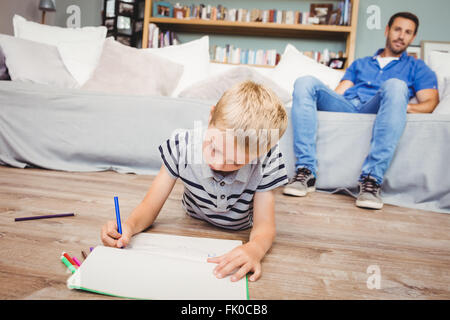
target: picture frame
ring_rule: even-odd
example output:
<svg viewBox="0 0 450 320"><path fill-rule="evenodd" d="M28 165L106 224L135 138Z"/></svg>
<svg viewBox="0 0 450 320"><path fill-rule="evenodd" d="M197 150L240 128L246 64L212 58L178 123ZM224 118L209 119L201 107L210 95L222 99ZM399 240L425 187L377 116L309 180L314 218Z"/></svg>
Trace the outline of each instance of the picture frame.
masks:
<svg viewBox="0 0 450 320"><path fill-rule="evenodd" d="M108 31L112 31L114 30L115 20L114 18L108 18L106 19L105 20L104 25L107 29Z"/></svg>
<svg viewBox="0 0 450 320"><path fill-rule="evenodd" d="M117 25L117 31L121 33L121 34L130 35L132 34L132 25L131 18L126 16L117 16L117 22L116 27Z"/></svg>
<svg viewBox="0 0 450 320"><path fill-rule="evenodd" d="M333 11L333 4L327 3L312 3L310 6L310 17L315 17L319 19L319 24L327 24L332 11Z"/></svg>
<svg viewBox="0 0 450 320"><path fill-rule="evenodd" d="M135 5L126 3L120 2L119 1L118 13L119 15L132 16L133 16L134 12L134 6Z"/></svg>
<svg viewBox="0 0 450 320"><path fill-rule="evenodd" d="M177 19L183 19L185 15L186 10L183 8L174 8L173 11L173 17Z"/></svg>
<svg viewBox="0 0 450 320"><path fill-rule="evenodd" d="M336 9L338 10L334 10L330 13L329 18L327 22L328 25L339 25L341 17L341 9Z"/></svg>
<svg viewBox="0 0 450 320"><path fill-rule="evenodd" d="M341 70L344 69L347 58L341 57L339 58L333 58L329 60L328 65L329 67L333 69L337 69Z"/></svg>
<svg viewBox="0 0 450 320"><path fill-rule="evenodd" d="M417 59L421 59L421 46L419 45L411 45L407 48L407 52L408 56L412 56Z"/></svg>
<svg viewBox="0 0 450 320"><path fill-rule="evenodd" d="M173 16L173 6L171 3L163 1L157 1L153 2L153 8L152 13L153 17L170 18L174 17Z"/></svg>
<svg viewBox="0 0 450 320"><path fill-rule="evenodd" d="M445 53L450 53L450 42L434 41L421 41L421 57L428 65L429 61L429 53L433 51L437 51Z"/></svg>
<svg viewBox="0 0 450 320"><path fill-rule="evenodd" d="M116 41L117 41L125 45L130 46L131 46L131 38L126 36L118 36L116 37Z"/></svg>

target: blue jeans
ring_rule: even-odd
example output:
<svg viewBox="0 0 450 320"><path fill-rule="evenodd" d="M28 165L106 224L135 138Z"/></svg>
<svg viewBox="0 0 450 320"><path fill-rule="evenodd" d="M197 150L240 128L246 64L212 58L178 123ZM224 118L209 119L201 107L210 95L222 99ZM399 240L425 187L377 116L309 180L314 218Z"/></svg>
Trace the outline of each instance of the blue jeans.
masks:
<svg viewBox="0 0 450 320"><path fill-rule="evenodd" d="M370 146L370 151L363 164L360 178L370 175L381 185L384 175L390 164L397 145L406 125L407 105L409 101L409 91L405 82L397 79L387 80L373 98L363 104L357 98L349 101L329 88L313 76L305 76L297 79L294 85L292 112L292 120L294 139L294 151L296 158L296 168L305 167L312 171L315 176L317 171L316 150L317 111L321 111L376 114Z"/></svg>

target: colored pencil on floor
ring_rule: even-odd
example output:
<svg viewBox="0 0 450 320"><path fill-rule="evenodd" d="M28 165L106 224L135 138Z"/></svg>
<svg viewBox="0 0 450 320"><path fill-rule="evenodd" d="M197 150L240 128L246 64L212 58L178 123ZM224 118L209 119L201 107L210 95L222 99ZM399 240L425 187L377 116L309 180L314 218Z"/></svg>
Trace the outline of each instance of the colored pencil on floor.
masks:
<svg viewBox="0 0 450 320"><path fill-rule="evenodd" d="M81 266L81 262L74 256L72 258L75 263L79 266Z"/></svg>
<svg viewBox="0 0 450 320"><path fill-rule="evenodd" d="M15 221L23 221L40 219L44 219L61 217L65 217L74 216L74 213L64 213L60 214L46 215L39 216L35 216L25 217L15 218Z"/></svg>
<svg viewBox="0 0 450 320"><path fill-rule="evenodd" d="M65 252L63 252L62 255L63 256L76 268L78 268L77 264L76 264L70 256Z"/></svg>
<svg viewBox="0 0 450 320"><path fill-rule="evenodd" d="M60 258L61 260L72 273L73 273L77 270L76 269L67 259L63 254Z"/></svg>
<svg viewBox="0 0 450 320"><path fill-rule="evenodd" d="M81 254L82 254L84 261L87 257L86 253L82 250L81 249Z"/></svg>

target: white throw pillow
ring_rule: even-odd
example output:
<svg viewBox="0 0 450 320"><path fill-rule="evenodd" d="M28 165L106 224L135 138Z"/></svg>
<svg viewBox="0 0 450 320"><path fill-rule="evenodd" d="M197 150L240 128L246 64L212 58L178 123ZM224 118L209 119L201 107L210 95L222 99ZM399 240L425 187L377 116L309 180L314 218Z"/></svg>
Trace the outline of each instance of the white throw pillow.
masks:
<svg viewBox="0 0 450 320"><path fill-rule="evenodd" d="M184 67L184 71L179 83L172 95L172 97L176 97L182 91L198 81L202 80L208 76L209 58L209 36L205 36L200 39L185 43L185 44L170 46L162 48L155 48L143 49L149 52L183 65Z"/></svg>
<svg viewBox="0 0 450 320"><path fill-rule="evenodd" d="M293 45L289 44L286 47L281 59L277 66L275 67L270 76L273 81L292 94L295 80L299 77L304 76L314 76L320 80L331 89L334 90L341 80L344 75L342 71L335 70L324 65L318 63L314 60L302 54Z"/></svg>
<svg viewBox="0 0 450 320"><path fill-rule="evenodd" d="M14 15L13 19L14 33L16 37L56 46L60 52L63 61L69 71L81 86L90 78L98 63L102 50L107 30L105 26L95 27L71 28L65 28L45 25L29 21L18 15Z"/></svg>
<svg viewBox="0 0 450 320"><path fill-rule="evenodd" d="M29 82L48 85L61 88L74 88L78 86L77 82L68 71L65 66L56 47L49 45L5 35L0 35L0 45L5 56L5 61L11 80L16 81Z"/></svg>
<svg viewBox="0 0 450 320"><path fill-rule="evenodd" d="M291 99L291 95L285 90L279 86L269 78L264 76L253 68L246 66L237 66L239 67L229 69L227 71L213 75L187 88L179 94L179 97L207 100L216 102L221 98L225 91L226 91L238 83L246 81L253 81L271 89L283 103L287 104Z"/></svg>
<svg viewBox="0 0 450 320"><path fill-rule="evenodd" d="M437 74L439 93L440 99L444 99L444 91L446 87L445 82L445 78L450 78L450 54L436 51L434 51L429 54L429 67Z"/></svg>
<svg viewBox="0 0 450 320"><path fill-rule="evenodd" d="M442 97L440 100L440 102L433 112L433 114L450 114L450 77L446 77L443 81L442 90Z"/></svg>
<svg viewBox="0 0 450 320"><path fill-rule="evenodd" d="M221 74L222 73L230 71L230 70L244 66L256 71L262 75L268 77L270 77L270 75L273 70L273 68L269 67L262 67L251 65L245 65L221 63L210 62L209 67L208 77Z"/></svg>

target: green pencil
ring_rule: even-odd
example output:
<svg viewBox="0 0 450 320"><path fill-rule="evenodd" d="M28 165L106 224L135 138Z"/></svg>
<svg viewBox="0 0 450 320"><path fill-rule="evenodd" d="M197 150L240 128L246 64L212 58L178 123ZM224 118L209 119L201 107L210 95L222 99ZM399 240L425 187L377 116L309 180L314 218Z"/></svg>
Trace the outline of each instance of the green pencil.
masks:
<svg viewBox="0 0 450 320"><path fill-rule="evenodd" d="M74 273L76 270L74 266L63 256L61 256L61 260L72 273Z"/></svg>

